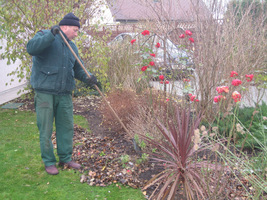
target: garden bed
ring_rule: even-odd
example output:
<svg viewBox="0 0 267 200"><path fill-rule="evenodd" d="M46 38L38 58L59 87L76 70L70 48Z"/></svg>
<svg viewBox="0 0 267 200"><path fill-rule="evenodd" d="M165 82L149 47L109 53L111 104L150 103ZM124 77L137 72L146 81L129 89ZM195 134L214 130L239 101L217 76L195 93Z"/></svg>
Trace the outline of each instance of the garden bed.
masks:
<svg viewBox="0 0 267 200"><path fill-rule="evenodd" d="M89 124L90 130L89 131L82 127L74 125L74 140L73 159L84 166L80 171L81 175L80 182L95 186L105 186L119 183L130 186L134 188L142 188L151 177L152 177L163 169L151 162L143 162L140 159L140 152L136 152L133 146L132 139L123 132L116 132L103 125L102 120L102 116L99 110L99 106L102 98L94 96L90 96L88 97L79 97L73 99L74 111L74 115L80 115L86 118ZM221 192L226 195L224 199L249 199L246 194L245 188L252 194L254 193L254 189L249 182L247 177L242 177L237 170L235 173L226 171L222 178L222 184L225 186ZM12 101L17 103L19 102L24 104L18 109L23 110L29 110L34 111L33 98L19 99ZM150 188L143 194L150 195L153 189L153 188ZM202 154L202 159L206 159L206 155ZM53 141L55 139L53 135ZM128 158L125 160L122 158Z"/></svg>

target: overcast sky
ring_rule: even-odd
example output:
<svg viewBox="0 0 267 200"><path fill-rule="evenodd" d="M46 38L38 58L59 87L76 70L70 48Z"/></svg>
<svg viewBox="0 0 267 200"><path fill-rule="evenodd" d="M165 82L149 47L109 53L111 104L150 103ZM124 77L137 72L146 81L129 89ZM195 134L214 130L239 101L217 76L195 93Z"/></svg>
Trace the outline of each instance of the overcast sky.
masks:
<svg viewBox="0 0 267 200"><path fill-rule="evenodd" d="M230 1L228 0L216 0L218 3L220 1L224 3L228 3ZM215 0L202 0L206 3L207 2L213 2Z"/></svg>
<svg viewBox="0 0 267 200"><path fill-rule="evenodd" d="M221 18L222 18L225 11L226 11L226 7L227 3L231 0L203 0L206 4L208 7L209 7L211 3L215 2L213 1L217 2L218 5L215 7L218 8L218 13L217 13L218 18ZM220 8L219 9L220 2L222 7ZM217 18L216 16L213 17L216 17Z"/></svg>

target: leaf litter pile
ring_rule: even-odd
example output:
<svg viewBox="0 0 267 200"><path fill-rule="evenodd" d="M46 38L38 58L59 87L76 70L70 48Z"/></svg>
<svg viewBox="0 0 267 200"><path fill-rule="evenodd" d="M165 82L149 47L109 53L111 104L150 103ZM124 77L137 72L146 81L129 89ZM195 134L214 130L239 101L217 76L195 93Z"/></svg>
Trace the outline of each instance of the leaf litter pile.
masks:
<svg viewBox="0 0 267 200"><path fill-rule="evenodd" d="M140 152L135 151L132 140L126 134L118 133L109 129L102 124L102 116L98 109L101 102L101 98L96 96L90 96L86 97L73 98L74 115L80 115L86 118L89 124L90 130L84 128L75 124L74 126L73 151L73 160L82 165L84 167L79 172L81 173L80 180L81 183L86 183L92 186L107 186L107 185L120 183L135 188L140 188L144 187L148 180L152 178L156 174L162 171L163 169L151 162L136 162L141 157ZM238 171L234 174L227 172L222 180L223 180L224 191L221 192L227 195L226 199L249 199L245 193L244 189L240 184L240 180L237 179ZM23 99L19 98L13 101L25 103L18 109L23 110L30 110L34 111L34 103L32 98ZM254 192L252 187L247 178L242 177L241 181L246 190L253 194ZM149 188L144 194L150 195L154 188ZM52 138L55 148L56 146L55 132L52 136ZM68 170L65 166L62 170ZM205 155L203 155L203 159L205 159ZM180 194L184 192L182 190Z"/></svg>
<svg viewBox="0 0 267 200"><path fill-rule="evenodd" d="M82 165L83 167L80 171L81 174L80 183L88 183L89 185L102 186L106 186L115 183L119 183L130 186L134 188L142 188L145 184L154 174L158 173L162 169L155 167L153 163L147 162L136 163L136 160L140 158L140 153L135 151L132 140L124 134L113 131L102 125L102 115L98 109L101 102L101 98L96 96L89 96L85 97L79 97L73 98L73 107L74 115L80 115L86 118L89 124L90 131L74 123L73 152L73 160ZM28 97L24 98L19 98L14 100L13 102L19 102L24 104L18 110L28 110L35 111L34 106L34 101L32 97ZM55 148L56 144L55 131L52 135L52 140ZM64 166L63 170L67 170Z"/></svg>
<svg viewBox="0 0 267 200"><path fill-rule="evenodd" d="M138 188L143 187L146 181L151 178L153 170L156 174L155 166L151 163L145 162L137 164L136 160L140 158L139 153L134 150L133 142L123 134L112 131L102 125L102 117L98 109L100 102L99 97L93 96L90 97L76 98L74 102L74 114L81 115L88 119L90 129L90 133L85 129L76 125L74 127L74 140L73 159L83 165L83 169L79 171L83 174L80 181L88 183L89 185L104 186L114 183L119 183L128 185L134 188Z"/></svg>

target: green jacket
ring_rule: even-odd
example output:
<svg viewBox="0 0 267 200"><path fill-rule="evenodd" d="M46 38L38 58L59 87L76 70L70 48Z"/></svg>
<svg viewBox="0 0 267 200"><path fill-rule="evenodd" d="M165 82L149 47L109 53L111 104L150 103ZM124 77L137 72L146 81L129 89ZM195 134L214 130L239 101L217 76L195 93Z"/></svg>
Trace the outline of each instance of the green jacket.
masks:
<svg viewBox="0 0 267 200"><path fill-rule="evenodd" d="M55 36L52 34L50 30L43 30L38 32L27 44L27 52L33 56L33 61L31 77L30 83L35 90L40 92L59 95L70 94L75 87L75 78L86 83L87 83L87 76L83 69L76 60L72 53L59 34ZM78 50L75 44L71 41L64 35L67 40L74 51L79 58L81 60L78 54Z"/></svg>

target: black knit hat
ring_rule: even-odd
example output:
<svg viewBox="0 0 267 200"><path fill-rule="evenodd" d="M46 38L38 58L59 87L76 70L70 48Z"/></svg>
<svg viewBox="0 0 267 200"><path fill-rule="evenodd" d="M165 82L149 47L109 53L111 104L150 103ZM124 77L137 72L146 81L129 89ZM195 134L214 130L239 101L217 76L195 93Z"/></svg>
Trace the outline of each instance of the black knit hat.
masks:
<svg viewBox="0 0 267 200"><path fill-rule="evenodd" d="M77 17L72 13L67 13L69 14L65 15L63 19L59 22L59 26L65 25L70 26L76 26L80 28L79 18Z"/></svg>

